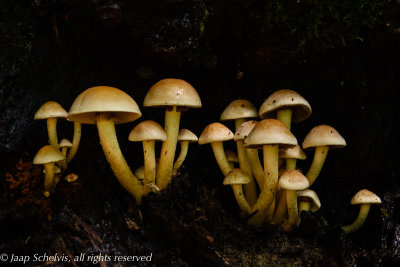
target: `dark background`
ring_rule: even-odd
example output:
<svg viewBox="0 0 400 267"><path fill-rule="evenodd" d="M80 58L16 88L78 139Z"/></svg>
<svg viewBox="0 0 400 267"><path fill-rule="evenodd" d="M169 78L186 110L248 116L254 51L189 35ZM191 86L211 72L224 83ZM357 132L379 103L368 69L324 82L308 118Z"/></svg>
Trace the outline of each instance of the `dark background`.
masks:
<svg viewBox="0 0 400 267"><path fill-rule="evenodd" d="M45 122L32 120L34 113L46 101L57 100L67 111L77 95L87 88L98 85L114 86L123 90L133 97L140 106L144 120L151 119L163 123L163 109L142 108L143 97L152 85L163 78L181 78L192 84L201 97L203 108L184 112L180 125L199 135L206 125L219 120L219 115L230 102L238 98L248 99L258 107L276 89L294 89L310 102L314 113L309 119L291 127L300 144L311 127L326 123L338 130L347 141L346 149L329 152L325 166L314 187L323 203L321 211L310 222L330 229L317 236L319 253L340 265L385 263L389 266L400 259L396 248L399 218L398 199L400 147L399 135L400 37L400 4L396 1L283 1L189 1L185 0L155 1L20 1L2 0L0 4L0 132L1 174L14 173L17 162L24 157L28 162L47 141ZM113 177L100 147L95 126L83 125L81 145L76 157L69 168L80 175L79 186L72 187L66 182L59 183L57 195L51 201L45 200L55 218L52 222L36 216L37 209L27 205L18 205L18 201L24 194L12 194L7 178L1 181L3 190L0 216L1 226L12 230L1 233L4 240L0 248L32 253L17 240L35 235L26 228L31 227L40 233L51 228L52 235L31 240L45 250L54 251L54 240L71 233L64 218L71 212L92 226L108 218L116 228L99 227L96 231L104 234L101 238L109 243L107 249L101 247L97 251L126 253L126 243L134 248L127 252L156 251L159 263L184 264L208 263L227 264L224 260L206 256L217 247L230 259L229 264L258 264L255 254L270 253L259 249L263 237L276 229L255 230L247 226L237 218L237 209L230 189L221 186L222 176L214 160L210 146L191 145L182 175L164 196L145 199L142 210L148 218L182 227L195 219L185 213L192 208L204 209L208 222L188 229L188 237L149 234L152 222L143 223L140 237L113 216L117 214L137 220L137 209ZM380 196L384 202L381 209L373 208L366 225L357 233L343 240L337 226L349 223L357 216L358 208L349 206L350 199L359 189L367 188ZM122 150L132 168L138 168L143 162L141 145L128 142L127 135L137 122L116 126ZM254 248L247 252L250 258L226 251L242 250L235 242L236 234L227 234L213 225L232 218L235 229L245 227L245 236L256 239ZM189 260L190 253L175 242L192 243L191 236L204 231L225 242L232 240L232 248L216 244L203 246L204 240L196 239L202 249L195 260ZM96 251L90 246L67 239L66 246L72 253ZM72 123L59 121L59 139L66 137L72 140ZM171 210L170 215L153 207L160 201L167 207L172 203L186 202L182 207ZM302 240L308 238L308 230L300 229L300 233L289 236L288 248L294 239L307 249ZM128 232L132 241L108 238L114 230L117 236ZM304 255L279 253L285 263ZM306 257L303 263L321 264L321 257ZM312 153L307 153L308 161L298 164L306 171L311 163ZM321 240L332 235L338 239L331 244ZM210 208L206 198L212 198L218 207ZM214 212L223 212L222 218L209 217ZM326 252L331 245L337 249L331 254ZM279 243L283 237L279 235L273 238Z"/></svg>

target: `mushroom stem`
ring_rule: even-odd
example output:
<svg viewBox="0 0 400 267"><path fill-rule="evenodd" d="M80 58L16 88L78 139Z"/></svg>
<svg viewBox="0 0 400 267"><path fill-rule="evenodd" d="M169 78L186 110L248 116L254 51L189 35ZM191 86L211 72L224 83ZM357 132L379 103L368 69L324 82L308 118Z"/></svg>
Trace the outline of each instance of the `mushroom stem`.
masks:
<svg viewBox="0 0 400 267"><path fill-rule="evenodd" d="M244 173L250 177L251 181L247 184L244 185L244 193L249 205L252 206L256 203L257 199L257 192L256 185L254 180L249 162L243 140L238 140L237 142L236 140L237 147L238 157L240 169L242 169Z"/></svg>
<svg viewBox="0 0 400 267"><path fill-rule="evenodd" d="M143 187L139 180L135 177L127 163L120 149L116 134L114 120L105 113L100 113L96 121L98 129L100 141L107 160L114 174L120 183L130 194L134 196L137 204L141 204L141 200L143 195Z"/></svg>
<svg viewBox="0 0 400 267"><path fill-rule="evenodd" d="M346 226L342 226L343 231L347 234L351 233L357 230L362 226L366 219L368 215L370 208L371 204L361 204L359 214L356 220L351 224Z"/></svg>
<svg viewBox="0 0 400 267"><path fill-rule="evenodd" d="M72 146L69 151L67 157L67 163L69 163L75 156L78 150L79 145L81 137L81 123L77 122L74 122L74 132L73 137Z"/></svg>
<svg viewBox="0 0 400 267"><path fill-rule="evenodd" d="M306 176L309 181L310 186L312 185L318 176L324 164L327 155L329 150L329 146L320 146L316 147L312 164L308 172L307 172Z"/></svg>
<svg viewBox="0 0 400 267"><path fill-rule="evenodd" d="M240 209L244 214L244 215L248 215L250 213L251 209L251 208L246 200L246 199L244 196L242 188L243 188L241 184L232 184L231 186L235 196L237 202Z"/></svg>
<svg viewBox="0 0 400 267"><path fill-rule="evenodd" d="M291 129L291 125L292 111L291 109L282 109L277 111L277 119L283 123L289 130Z"/></svg>
<svg viewBox="0 0 400 267"><path fill-rule="evenodd" d="M242 124L247 121L246 119L242 118L238 119L235 119L235 131L237 131Z"/></svg>
<svg viewBox="0 0 400 267"><path fill-rule="evenodd" d="M263 145L264 165L264 183L260 194L258 199L256 203L252 208L252 212L259 211L247 221L248 223L255 226L261 226L266 218L271 217L269 213L274 210L270 206L274 200L277 188L278 178L278 167L279 145Z"/></svg>
<svg viewBox="0 0 400 267"><path fill-rule="evenodd" d="M59 148L58 144L57 131L57 118L48 118L47 121L47 125L49 141L49 144L58 149Z"/></svg>
<svg viewBox="0 0 400 267"><path fill-rule="evenodd" d="M50 193L53 193L54 189L55 182L54 178L55 170L55 166L54 162L49 162L51 163L46 163L44 164L45 172L45 178L44 182L45 190L44 194L49 197ZM49 193L46 193L47 192Z"/></svg>
<svg viewBox="0 0 400 267"><path fill-rule="evenodd" d="M159 189L162 190L166 188L170 181L172 177L172 173L175 155L177 140L179 129L180 118L181 112L177 110L175 105L171 110L167 109L165 115L165 131L167 136L167 140L163 142L161 150L160 159L159 164L157 168L156 183Z"/></svg>
<svg viewBox="0 0 400 267"><path fill-rule="evenodd" d="M272 222L274 224L281 224L287 211L286 190L282 190L282 191L279 198L278 206L276 207Z"/></svg>
<svg viewBox="0 0 400 267"><path fill-rule="evenodd" d="M61 170L66 170L67 168L67 162L66 160L62 160L60 163L61 167ZM61 151L65 157L67 154L68 147L62 147L61 150Z"/></svg>
<svg viewBox="0 0 400 267"><path fill-rule="evenodd" d="M299 215L300 215L302 211L309 211L310 209L311 203L308 201L299 201Z"/></svg>
<svg viewBox="0 0 400 267"><path fill-rule="evenodd" d="M285 190L286 192L286 196L288 211L288 222L291 226L296 224L298 219L298 212L297 199L297 195L296 190Z"/></svg>
<svg viewBox="0 0 400 267"><path fill-rule="evenodd" d="M142 141L143 146L144 158L144 195L146 195L151 192L154 184L155 184L156 171L156 167L155 146L155 141L153 140L144 140L146 141Z"/></svg>
<svg viewBox="0 0 400 267"><path fill-rule="evenodd" d="M185 141L187 140L179 142L181 146L180 148L180 152L178 157L174 164L173 171L173 176L177 176L176 175L178 171L182 165L187 155L188 151L189 141Z"/></svg>
<svg viewBox="0 0 400 267"><path fill-rule="evenodd" d="M286 159L286 170L295 170L296 168L297 159Z"/></svg>
<svg viewBox="0 0 400 267"><path fill-rule="evenodd" d="M232 169L227 159L224 151L223 143L222 141L218 141L216 142L212 142L211 144L215 158L219 167L225 177L226 176L232 171Z"/></svg>
<svg viewBox="0 0 400 267"><path fill-rule="evenodd" d="M255 177L260 188L262 188L263 184L264 175L264 171L259 159L258 150L256 149L246 148L248 158L251 168L252 172Z"/></svg>

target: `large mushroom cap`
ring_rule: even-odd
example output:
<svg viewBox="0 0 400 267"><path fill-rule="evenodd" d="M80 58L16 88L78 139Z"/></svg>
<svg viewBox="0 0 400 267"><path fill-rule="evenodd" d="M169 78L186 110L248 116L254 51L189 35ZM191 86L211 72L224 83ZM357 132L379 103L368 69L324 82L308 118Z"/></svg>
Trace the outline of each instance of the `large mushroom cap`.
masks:
<svg viewBox="0 0 400 267"><path fill-rule="evenodd" d="M223 182L224 185L243 184L248 184L251 180L252 179L241 170L237 168L235 168L226 176Z"/></svg>
<svg viewBox="0 0 400 267"><path fill-rule="evenodd" d="M63 138L59 144L60 149L61 148L66 147L72 147L72 143L68 140L69 139Z"/></svg>
<svg viewBox="0 0 400 267"><path fill-rule="evenodd" d="M34 116L34 120L39 119L58 118L67 118L68 114L64 108L58 103L54 101L49 101L45 103L37 110L37 111Z"/></svg>
<svg viewBox="0 0 400 267"><path fill-rule="evenodd" d="M253 120L251 120L244 123L242 123L235 133L234 138L235 141L238 141L246 139L249 134L258 122Z"/></svg>
<svg viewBox="0 0 400 267"><path fill-rule="evenodd" d="M356 193L351 200L351 204L353 205L362 204L381 204L381 200L377 195L370 191L366 189L363 189Z"/></svg>
<svg viewBox="0 0 400 267"><path fill-rule="evenodd" d="M197 136L194 133L187 129L180 129L178 135L178 141L182 141L197 142L198 140Z"/></svg>
<svg viewBox="0 0 400 267"><path fill-rule="evenodd" d="M296 170L285 170L279 180L279 187L283 189L292 190L303 190L308 188L309 187L309 183L307 178L300 172Z"/></svg>
<svg viewBox="0 0 400 267"><path fill-rule="evenodd" d="M306 155L299 145L295 145L297 146L289 147L285 147L280 149L279 152L279 158L286 159L297 159L304 160L306 159Z"/></svg>
<svg viewBox="0 0 400 267"><path fill-rule="evenodd" d="M310 209L313 213L314 212L320 209L321 205L320 199L319 199L317 194L313 190L309 189L304 189L306 190L297 191L297 197L301 199L302 198L306 198L311 201L309 201L311 205L310 204Z"/></svg>
<svg viewBox="0 0 400 267"><path fill-rule="evenodd" d="M285 89L277 91L270 95L264 102L260 108L259 113L260 117L263 119L276 117L276 111L283 109L292 109L292 122L300 122L306 119L310 116L312 112L311 107L308 101L304 99L301 95L294 91Z"/></svg>
<svg viewBox="0 0 400 267"><path fill-rule="evenodd" d="M52 162L57 162L63 160L65 160L65 156L59 150L54 147L50 145L47 145L43 147L38 151L33 160L33 164L44 164Z"/></svg>
<svg viewBox="0 0 400 267"><path fill-rule="evenodd" d="M283 123L278 120L274 119L267 119L258 123L253 129L247 137L244 142L245 146L249 148L255 148L270 144L288 145L290 146L297 145L297 139Z"/></svg>
<svg viewBox="0 0 400 267"><path fill-rule="evenodd" d="M244 118L257 118L258 116L257 108L249 101L244 99L238 99L233 101L225 108L220 117L221 122L222 121L227 120L232 120Z"/></svg>
<svg viewBox="0 0 400 267"><path fill-rule="evenodd" d="M225 141L233 139L233 134L227 127L220 123L216 122L210 124L204 129L199 138L198 142L200 145L204 144L213 143L211 142Z"/></svg>
<svg viewBox="0 0 400 267"><path fill-rule="evenodd" d="M115 119L116 124L126 123L138 119L142 115L136 102L127 94L121 90L113 87L103 86L96 86L88 89L83 92L76 98L69 111L69 119L72 121L89 124L95 124L96 122L97 113L102 112L109 112Z"/></svg>
<svg viewBox="0 0 400 267"><path fill-rule="evenodd" d="M144 141L149 140L164 141L168 138L163 128L156 122L152 120L147 120L140 123L133 128L128 137L129 142L130 141Z"/></svg>
<svg viewBox="0 0 400 267"><path fill-rule="evenodd" d="M151 87L145 97L143 105L146 107L178 106L184 107L199 108L202 106L200 98L198 94L194 88L187 82L180 79L176 79L170 78L168 79L164 79L158 82Z"/></svg>
<svg viewBox="0 0 400 267"><path fill-rule="evenodd" d="M332 149L337 148L341 148L346 146L346 142L342 136L332 127L327 125L320 125L315 127L308 133L303 142L302 145L304 149L320 146L329 146L331 150Z"/></svg>

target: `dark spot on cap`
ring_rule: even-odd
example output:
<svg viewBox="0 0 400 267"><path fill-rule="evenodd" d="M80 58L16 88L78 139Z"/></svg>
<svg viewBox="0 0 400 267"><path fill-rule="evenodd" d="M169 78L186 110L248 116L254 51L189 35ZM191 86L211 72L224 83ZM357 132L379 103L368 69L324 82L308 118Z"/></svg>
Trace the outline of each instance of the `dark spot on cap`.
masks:
<svg viewBox="0 0 400 267"><path fill-rule="evenodd" d="M277 101L275 100L271 101L274 103Z"/></svg>
<svg viewBox="0 0 400 267"><path fill-rule="evenodd" d="M245 104L241 104L241 107L245 107Z"/></svg>
<svg viewBox="0 0 400 267"><path fill-rule="evenodd" d="M291 100L292 101L294 101L293 97Z"/></svg>

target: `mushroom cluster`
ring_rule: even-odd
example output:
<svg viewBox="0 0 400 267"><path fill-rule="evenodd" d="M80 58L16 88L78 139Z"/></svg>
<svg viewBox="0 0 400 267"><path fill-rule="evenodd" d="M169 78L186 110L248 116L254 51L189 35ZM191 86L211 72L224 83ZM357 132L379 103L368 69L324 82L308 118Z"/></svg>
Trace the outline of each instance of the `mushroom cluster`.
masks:
<svg viewBox="0 0 400 267"><path fill-rule="evenodd" d="M135 198L137 204L141 203L142 197L150 193L165 190L173 176L177 174L187 155L189 142L197 141L197 137L187 129L180 129L180 113L190 108L201 108L200 98L195 89L186 81L179 79L163 79L152 86L145 97L144 102L144 107L165 107L165 123L164 127L151 120L143 121L134 127L128 137L129 141L141 141L143 146L144 162L144 167L139 167L137 171L132 172L122 153L118 142L115 125L135 121L142 116L139 107L133 98L123 91L114 87L104 86L91 87L80 94L73 103L68 113L57 102L51 101L43 105L35 115L35 119L47 119L49 140L50 145L45 147L40 150L34 160L34 164L44 164L46 169L45 190L47 196L53 191L56 183L54 176L54 161L64 171L69 163L75 155L77 151L81 134L81 124L93 124L97 126L100 142L107 160L115 176L123 187ZM58 144L56 125L57 118L63 118L74 122L74 135L72 143L66 140ZM162 145L158 165L156 161L155 141L161 141ZM181 144L181 152L175 161L175 153L178 140ZM44 152L45 158L41 158Z"/></svg>
<svg viewBox="0 0 400 267"><path fill-rule="evenodd" d="M214 155L219 167L225 178L222 184L231 186L240 211L240 216L246 220L248 224L258 227L266 223L278 224L285 230L292 230L300 224L300 212L305 211L316 212L321 206L317 194L309 188L316 180L323 166L329 150L346 147L346 141L333 127L326 125L320 125L313 128L306 136L301 147L291 131L292 123L299 123L308 118L312 112L309 102L296 92L292 90L279 90L270 95L263 103L258 112L254 105L247 100L241 99L235 100L228 105L219 117L221 121L233 120L235 124L235 133L220 122L213 122L205 128L199 138L199 144L211 144ZM359 217L353 224L342 228L347 234L359 228L364 221L368 213L370 204L380 202L379 197L373 197L369 196L367 202L352 201L352 204L362 204ZM306 160L306 155L302 149L314 149L313 159L308 171L304 174L296 166L297 160ZM234 167L233 157L236 153L231 151L225 151L223 143L232 139L236 142L238 168ZM257 120L260 116L261 120Z"/></svg>

